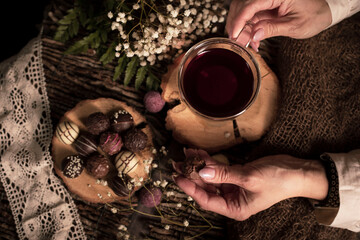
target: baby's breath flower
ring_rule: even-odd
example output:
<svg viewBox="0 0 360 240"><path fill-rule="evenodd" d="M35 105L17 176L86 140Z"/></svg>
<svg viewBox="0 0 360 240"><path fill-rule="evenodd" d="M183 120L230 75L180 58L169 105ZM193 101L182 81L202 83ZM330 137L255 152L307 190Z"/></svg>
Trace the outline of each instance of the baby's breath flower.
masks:
<svg viewBox="0 0 360 240"><path fill-rule="evenodd" d="M181 208L182 206L181 202L180 204L179 202L176 206L177 208Z"/></svg>
<svg viewBox="0 0 360 240"><path fill-rule="evenodd" d="M189 226L189 222L186 220L185 219L183 223L185 227L188 227Z"/></svg>
<svg viewBox="0 0 360 240"><path fill-rule="evenodd" d="M133 9L136 10L138 10L140 7L141 6L137 3L133 5Z"/></svg>
<svg viewBox="0 0 360 240"><path fill-rule="evenodd" d="M164 188L167 186L168 182L165 180L163 180L160 185L163 189Z"/></svg>
<svg viewBox="0 0 360 240"><path fill-rule="evenodd" d="M169 230L170 228L170 226L169 225L165 225L164 228L165 230Z"/></svg>
<svg viewBox="0 0 360 240"><path fill-rule="evenodd" d="M118 230L123 231L127 231L127 227L126 226L122 224L123 225L119 225Z"/></svg>
<svg viewBox="0 0 360 240"><path fill-rule="evenodd" d="M111 208L111 212L115 214L117 213L117 209L115 208Z"/></svg>
<svg viewBox="0 0 360 240"><path fill-rule="evenodd" d="M172 191L168 191L167 193L166 191L166 196L168 197L173 196L176 194Z"/></svg>
<svg viewBox="0 0 360 240"><path fill-rule="evenodd" d="M113 18L113 14L110 10L107 15L109 19L112 19Z"/></svg>
<svg viewBox="0 0 360 240"><path fill-rule="evenodd" d="M171 12L173 10L173 6L170 4L169 3L166 7L168 12Z"/></svg>

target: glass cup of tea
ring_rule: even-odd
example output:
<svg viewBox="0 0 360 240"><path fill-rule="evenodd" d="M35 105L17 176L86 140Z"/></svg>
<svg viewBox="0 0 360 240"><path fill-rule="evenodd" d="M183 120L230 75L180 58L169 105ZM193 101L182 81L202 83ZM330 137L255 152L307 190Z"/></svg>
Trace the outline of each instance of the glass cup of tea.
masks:
<svg viewBox="0 0 360 240"><path fill-rule="evenodd" d="M246 111L254 102L259 92L261 79L259 67L257 62L253 56L246 48L227 38L209 38L196 44L189 49L184 56L180 64L178 75L178 82L181 98L192 111L201 116L213 120L227 120L234 119L238 116Z"/></svg>

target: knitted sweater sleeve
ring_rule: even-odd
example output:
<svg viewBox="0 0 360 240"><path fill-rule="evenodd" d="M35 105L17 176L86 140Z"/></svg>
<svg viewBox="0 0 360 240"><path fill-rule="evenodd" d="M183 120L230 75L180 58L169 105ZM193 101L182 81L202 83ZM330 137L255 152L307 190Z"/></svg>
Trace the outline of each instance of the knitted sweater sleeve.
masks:
<svg viewBox="0 0 360 240"><path fill-rule="evenodd" d="M360 232L360 149L345 153L327 153L331 158L335 164L338 175L339 187L339 191L340 205L335 216L332 221L328 222L330 226L349 229L350 231ZM321 215L326 211L315 211L315 215Z"/></svg>

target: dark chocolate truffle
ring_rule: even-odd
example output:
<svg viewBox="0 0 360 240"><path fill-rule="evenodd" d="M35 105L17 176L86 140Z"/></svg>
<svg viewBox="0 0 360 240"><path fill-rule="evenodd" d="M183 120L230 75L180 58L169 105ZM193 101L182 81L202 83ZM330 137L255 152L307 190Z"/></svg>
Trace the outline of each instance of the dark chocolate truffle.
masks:
<svg viewBox="0 0 360 240"><path fill-rule="evenodd" d="M186 158L186 159L182 167L182 171L185 177L195 180L200 179L199 172L200 170L206 166L205 160L202 159L198 156L193 156Z"/></svg>
<svg viewBox="0 0 360 240"><path fill-rule="evenodd" d="M162 194L162 190L161 192L160 188L154 187L148 187L146 188L142 188L139 193L140 203L147 207L154 207L160 204L161 202Z"/></svg>
<svg viewBox="0 0 360 240"><path fill-rule="evenodd" d="M111 127L113 131L121 133L133 127L134 123L133 117L132 117L130 113L125 110L121 110L123 109L117 111L112 115L111 120Z"/></svg>
<svg viewBox="0 0 360 240"><path fill-rule="evenodd" d="M122 141L121 136L117 133L109 132L105 132L100 135L100 139L99 144L102 150L106 153L111 156L119 152L120 152L121 149L123 144Z"/></svg>
<svg viewBox="0 0 360 240"><path fill-rule="evenodd" d="M105 177L108 173L110 169L110 162L106 157L101 155L96 154L89 157L86 163L86 168L90 175L97 178L101 178Z"/></svg>
<svg viewBox="0 0 360 240"><path fill-rule="evenodd" d="M80 156L87 156L97 151L97 147L95 137L92 135L87 133L83 133L78 137L74 143L74 145Z"/></svg>
<svg viewBox="0 0 360 240"><path fill-rule="evenodd" d="M63 161L61 165L62 170L64 175L65 176L69 178L75 178L79 176L82 172L84 168L84 163L80 156L76 155L70 155L72 156L67 156Z"/></svg>
<svg viewBox="0 0 360 240"><path fill-rule="evenodd" d="M90 133L94 135L98 135L103 132L109 129L110 125L110 121L108 117L104 114L100 112L96 112L90 115L89 115L85 122L87 129Z"/></svg>
<svg viewBox="0 0 360 240"><path fill-rule="evenodd" d="M115 176L115 177L108 181L109 187L113 190L115 194L121 197L128 196L130 191L129 192L128 184L128 180L125 176L125 178L118 177L120 176Z"/></svg>
<svg viewBox="0 0 360 240"><path fill-rule="evenodd" d="M133 152L138 152L142 150L146 147L148 139L147 135L142 131L138 129L134 129L125 133L124 138L124 146L129 150Z"/></svg>

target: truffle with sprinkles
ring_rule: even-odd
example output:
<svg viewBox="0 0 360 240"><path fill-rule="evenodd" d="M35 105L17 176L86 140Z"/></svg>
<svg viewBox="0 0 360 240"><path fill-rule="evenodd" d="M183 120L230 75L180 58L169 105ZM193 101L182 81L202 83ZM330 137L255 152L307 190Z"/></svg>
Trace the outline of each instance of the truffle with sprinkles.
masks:
<svg viewBox="0 0 360 240"><path fill-rule="evenodd" d="M113 131L121 133L129 129L134 126L134 121L132 115L127 111L123 109L121 109L117 111L112 114L110 122L111 122L111 127Z"/></svg>
<svg viewBox="0 0 360 240"><path fill-rule="evenodd" d="M68 177L69 178L75 178L79 176L82 172L84 168L84 163L80 156L76 155L70 155L65 158L62 163L62 169L64 176Z"/></svg>

